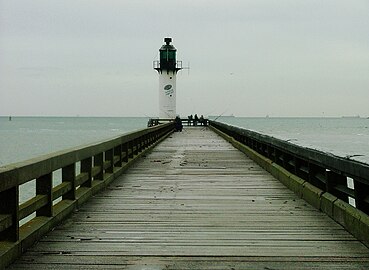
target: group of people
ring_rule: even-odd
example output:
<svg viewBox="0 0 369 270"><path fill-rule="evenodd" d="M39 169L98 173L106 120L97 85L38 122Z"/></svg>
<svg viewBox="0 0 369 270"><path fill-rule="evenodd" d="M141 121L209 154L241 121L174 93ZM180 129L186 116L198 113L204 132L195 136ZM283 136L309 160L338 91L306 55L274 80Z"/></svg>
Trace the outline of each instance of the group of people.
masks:
<svg viewBox="0 0 369 270"><path fill-rule="evenodd" d="M194 125L192 126L197 126L198 124L202 126L207 126L207 118L206 120L202 114L199 118L197 114L193 115L188 116L187 125L188 123L188 126ZM174 120L175 124L175 130L181 132L183 128L183 124L181 119L178 115Z"/></svg>
<svg viewBox="0 0 369 270"><path fill-rule="evenodd" d="M202 114L200 117L200 119L196 113L193 117L193 115L188 116L188 126L194 125L192 126L197 126L198 122L201 125L207 125L207 123Z"/></svg>

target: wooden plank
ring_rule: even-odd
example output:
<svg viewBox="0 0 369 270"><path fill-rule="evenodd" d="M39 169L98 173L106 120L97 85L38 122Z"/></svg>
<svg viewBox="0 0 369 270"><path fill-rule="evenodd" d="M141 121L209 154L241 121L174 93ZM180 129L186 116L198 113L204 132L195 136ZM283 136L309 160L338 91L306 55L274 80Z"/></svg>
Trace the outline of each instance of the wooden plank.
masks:
<svg viewBox="0 0 369 270"><path fill-rule="evenodd" d="M159 269L342 269L369 269L369 250L332 220L299 198L257 165L218 136L205 128L187 128L181 133L176 133L157 146L153 152L135 164L103 192L93 198L69 219L46 236L9 269L76 269L80 268Z"/></svg>
<svg viewBox="0 0 369 270"><path fill-rule="evenodd" d="M368 262L366 259L360 260L343 257L339 258L329 257L331 258L309 257L302 258L290 257L216 257L212 256L204 257L172 257L128 256L77 256L73 255L65 256L60 256L60 254L46 254L42 256L37 264L38 269L54 269L55 265L59 269L102 269L100 268L109 269L187 269L191 270L196 269L222 270L227 269L258 269L262 270L275 269L289 269L300 270L323 269L343 269L358 270L366 269ZM24 265L23 269L27 269L26 264L32 261L32 256L23 256Z"/></svg>

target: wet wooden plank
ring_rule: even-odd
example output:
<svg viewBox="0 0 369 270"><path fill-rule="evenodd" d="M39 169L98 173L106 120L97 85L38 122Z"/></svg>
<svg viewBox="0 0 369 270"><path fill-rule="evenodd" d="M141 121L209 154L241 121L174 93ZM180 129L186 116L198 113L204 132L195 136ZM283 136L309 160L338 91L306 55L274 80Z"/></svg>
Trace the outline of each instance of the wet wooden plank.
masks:
<svg viewBox="0 0 369 270"><path fill-rule="evenodd" d="M46 236L13 265L11 269L78 269L82 268L157 269L362 269L369 268L369 250L332 220L297 197L269 174L207 128L189 128L180 133L176 133L156 147L154 151L142 159L104 191L96 196L64 223Z"/></svg>
<svg viewBox="0 0 369 270"><path fill-rule="evenodd" d="M39 258L37 265L38 269L68 269L77 269L77 265L81 269L142 269L183 269L187 270L200 269L208 270L241 269L258 269L263 270L290 269L297 270L328 269L361 270L366 268L368 264L368 260L364 259L355 259L343 257L342 258L298 257L231 257L215 257L211 256L207 257L164 257L136 256L61 256L57 254L53 254ZM28 269L26 263L32 263L32 256L23 256L24 264L17 269Z"/></svg>

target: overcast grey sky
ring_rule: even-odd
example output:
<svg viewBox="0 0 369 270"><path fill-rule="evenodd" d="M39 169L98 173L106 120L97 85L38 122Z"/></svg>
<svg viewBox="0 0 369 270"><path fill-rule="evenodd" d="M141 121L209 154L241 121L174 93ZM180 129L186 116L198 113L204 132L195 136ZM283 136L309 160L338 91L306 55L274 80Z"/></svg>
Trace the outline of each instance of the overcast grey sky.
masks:
<svg viewBox="0 0 369 270"><path fill-rule="evenodd" d="M222 113L244 116L331 116L354 115L369 116L369 0L211 0L178 1L158 0L132 1L116 0L0 0L0 115L113 116L154 116L158 114L158 76L151 66L165 37L172 37L178 52L178 59L190 64L190 71L181 71L177 78L177 112L184 116L193 113L216 115Z"/></svg>

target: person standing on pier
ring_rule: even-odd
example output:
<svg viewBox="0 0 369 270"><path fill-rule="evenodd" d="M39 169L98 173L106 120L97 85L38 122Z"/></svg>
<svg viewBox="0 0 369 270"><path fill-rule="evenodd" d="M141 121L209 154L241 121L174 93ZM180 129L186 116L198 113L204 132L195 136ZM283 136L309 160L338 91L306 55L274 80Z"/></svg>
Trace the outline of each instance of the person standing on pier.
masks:
<svg viewBox="0 0 369 270"><path fill-rule="evenodd" d="M188 115L188 126L191 126L191 124L193 117L191 114L189 117Z"/></svg>
<svg viewBox="0 0 369 270"><path fill-rule="evenodd" d="M182 132L183 126L182 121L179 116L176 116L174 123L175 121L175 131L179 131Z"/></svg>
<svg viewBox="0 0 369 270"><path fill-rule="evenodd" d="M199 119L197 115L198 114L195 114L193 123L195 127L196 125L197 127L197 121L198 123Z"/></svg>
<svg viewBox="0 0 369 270"><path fill-rule="evenodd" d="M200 125L204 125L204 117L205 116L201 115L199 120L200 124Z"/></svg>

